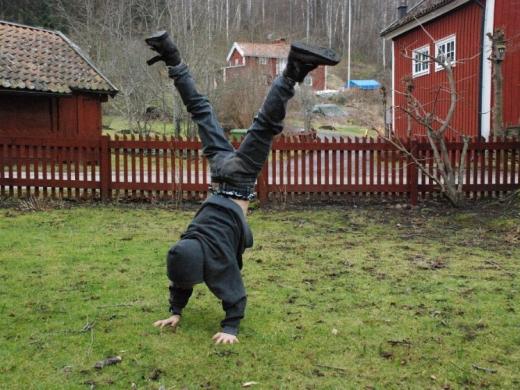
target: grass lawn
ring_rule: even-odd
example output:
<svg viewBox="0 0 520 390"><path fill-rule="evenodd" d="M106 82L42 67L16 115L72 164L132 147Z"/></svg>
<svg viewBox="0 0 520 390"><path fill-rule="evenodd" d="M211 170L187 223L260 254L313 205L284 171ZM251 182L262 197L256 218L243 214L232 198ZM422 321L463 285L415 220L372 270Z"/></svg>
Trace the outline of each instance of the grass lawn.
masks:
<svg viewBox="0 0 520 390"><path fill-rule="evenodd" d="M375 136L374 131L367 131L367 129L363 127L350 123L346 120L326 120L318 118L315 118L312 123L312 127L320 131L320 126L333 126L335 130L326 132L347 137L362 137L366 136L371 137ZM289 118L287 121L287 126L290 126L294 128L303 128L304 124L301 119Z"/></svg>
<svg viewBox="0 0 520 390"><path fill-rule="evenodd" d="M374 132L369 130L365 128L360 127L356 125L351 125L348 124L344 125L338 125L336 128L338 132L345 136L356 137L354 136L361 137L373 137L377 135Z"/></svg>
<svg viewBox="0 0 520 390"><path fill-rule="evenodd" d="M319 118L313 121L313 127L318 128L323 125L331 125L331 122L339 135L356 137L370 136L374 136L374 133L369 131L367 134L367 129L353 124L351 124L344 120L327 120L319 120ZM105 115L103 118L103 124L111 129L104 129L102 133L113 137L117 134L122 136L119 132L120 130L129 129L130 127L127 120L122 117L118 116ZM152 121L151 124L152 136L158 135L160 136L165 135L169 137L176 133L172 122ZM303 128L303 121L299 119L295 119L291 117L286 120L288 127ZM239 134L235 136L239 138L241 133L245 134L246 129L237 129L234 133ZM185 123L181 124L182 130L182 135L186 136L187 132Z"/></svg>
<svg viewBox="0 0 520 390"><path fill-rule="evenodd" d="M103 125L109 127L109 129L103 129L103 134L109 135L113 138L117 133L119 136L123 136L119 132L119 131L132 128L131 127L127 120L121 116L103 115ZM154 120L150 122L150 129L153 133L152 132L152 136L158 135L159 136L170 136L175 135L175 130L173 122L165 121ZM182 136L186 136L186 127L185 123L181 123L181 130Z"/></svg>
<svg viewBox="0 0 520 390"><path fill-rule="evenodd" d="M255 237L255 247L245 253L243 274L248 292L248 309L241 328L240 344L233 346L213 346L210 340L224 314L219 303L203 285L197 287L177 332L153 329L152 322L168 315L165 253L189 222L195 212L126 205L79 205L68 208L29 213L8 207L0 210L0 389L60 389L111 388L166 389L238 389L246 382L255 381L254 389L399 389L520 388L520 210L503 211L504 205L487 211L427 209L409 210L388 207L344 207L291 211L255 210L249 218ZM115 355L122 356L122 363L97 370L93 368L96 361Z"/></svg>

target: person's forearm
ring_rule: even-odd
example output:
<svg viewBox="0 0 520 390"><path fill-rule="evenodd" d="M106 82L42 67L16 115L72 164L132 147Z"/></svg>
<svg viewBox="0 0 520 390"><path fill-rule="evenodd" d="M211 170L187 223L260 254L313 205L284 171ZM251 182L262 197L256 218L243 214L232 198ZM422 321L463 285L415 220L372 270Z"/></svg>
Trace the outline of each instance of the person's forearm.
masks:
<svg viewBox="0 0 520 390"><path fill-rule="evenodd" d="M234 335L238 334L239 325L241 320L243 319L247 300L248 298L244 297L234 304L229 304L223 301L223 308L226 313L225 319L221 321L222 332Z"/></svg>
<svg viewBox="0 0 520 390"><path fill-rule="evenodd" d="M176 286L171 282L169 287L170 295L169 301L170 305L170 309L169 311L173 314L181 315L182 311L187 304L192 294L193 290L192 288L188 289L184 289Z"/></svg>

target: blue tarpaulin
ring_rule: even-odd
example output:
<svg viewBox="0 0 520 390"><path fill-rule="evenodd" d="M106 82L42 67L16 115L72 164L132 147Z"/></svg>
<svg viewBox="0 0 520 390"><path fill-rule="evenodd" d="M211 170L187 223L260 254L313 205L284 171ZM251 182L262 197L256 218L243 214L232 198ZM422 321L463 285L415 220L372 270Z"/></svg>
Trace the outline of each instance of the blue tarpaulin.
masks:
<svg viewBox="0 0 520 390"><path fill-rule="evenodd" d="M351 80L350 83L350 88L355 88L365 90L373 90L381 88L381 84L378 81L374 80ZM347 87L347 83L345 83L345 87Z"/></svg>

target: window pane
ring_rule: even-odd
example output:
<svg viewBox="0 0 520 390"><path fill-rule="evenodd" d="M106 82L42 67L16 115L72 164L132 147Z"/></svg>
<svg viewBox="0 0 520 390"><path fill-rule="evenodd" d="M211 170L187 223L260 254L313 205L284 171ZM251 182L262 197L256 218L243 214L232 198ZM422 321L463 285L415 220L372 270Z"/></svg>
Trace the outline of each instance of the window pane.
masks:
<svg viewBox="0 0 520 390"><path fill-rule="evenodd" d="M428 73L429 69L429 48L422 48L424 49L419 49L413 52L413 73L416 74Z"/></svg>
<svg viewBox="0 0 520 390"><path fill-rule="evenodd" d="M437 58L443 62L447 62L454 63L456 60L456 38L451 38L443 42L437 44ZM436 69L438 70L442 68L442 65L436 63Z"/></svg>

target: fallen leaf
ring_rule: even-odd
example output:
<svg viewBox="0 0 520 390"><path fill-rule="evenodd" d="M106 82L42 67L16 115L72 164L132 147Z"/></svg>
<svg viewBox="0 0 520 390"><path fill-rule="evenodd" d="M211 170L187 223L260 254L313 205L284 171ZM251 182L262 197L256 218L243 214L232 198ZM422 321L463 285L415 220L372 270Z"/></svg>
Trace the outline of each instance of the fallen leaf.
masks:
<svg viewBox="0 0 520 390"><path fill-rule="evenodd" d="M243 383L242 387L245 388L252 387L253 385L257 385L258 383L259 382L251 381L249 382L247 382Z"/></svg>
<svg viewBox="0 0 520 390"><path fill-rule="evenodd" d="M411 342L409 340L405 339L392 339L387 341L390 345L394 346L398 345L402 345L411 346Z"/></svg>
<svg viewBox="0 0 520 390"><path fill-rule="evenodd" d="M380 354L381 357L388 359L392 357L393 357L393 353L389 351L381 351Z"/></svg>
<svg viewBox="0 0 520 390"><path fill-rule="evenodd" d="M159 368L154 368L150 373L148 377L149 379L153 381L157 381L160 377L162 373L162 370L158 369Z"/></svg>
<svg viewBox="0 0 520 390"><path fill-rule="evenodd" d="M335 337L338 333L338 330L335 328L332 329L332 333Z"/></svg>
<svg viewBox="0 0 520 390"><path fill-rule="evenodd" d="M98 369L102 369L103 367L120 363L122 360L121 356L113 356L115 357L110 357L100 361L96 362L94 368Z"/></svg>
<svg viewBox="0 0 520 390"><path fill-rule="evenodd" d="M312 370L312 374L315 376L322 377L326 375L321 371L317 369L313 369L315 370Z"/></svg>

